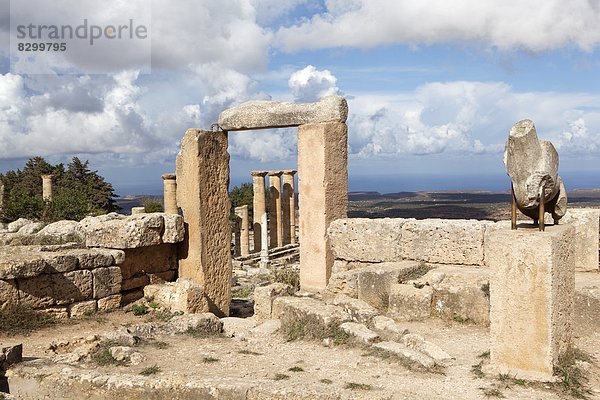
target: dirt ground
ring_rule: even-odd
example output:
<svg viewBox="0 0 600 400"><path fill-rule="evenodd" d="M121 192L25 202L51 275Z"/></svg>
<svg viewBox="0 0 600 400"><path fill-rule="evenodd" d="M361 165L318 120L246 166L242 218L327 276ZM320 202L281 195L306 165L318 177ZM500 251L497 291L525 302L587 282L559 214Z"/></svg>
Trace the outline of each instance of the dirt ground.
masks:
<svg viewBox="0 0 600 400"><path fill-rule="evenodd" d="M411 370L395 359L377 357L364 347L346 345L326 347L324 343L316 341L300 341L288 342L281 334L249 336L244 340L224 337L196 338L188 335L162 336L157 341L165 342L158 346L151 342L135 347L147 358L141 364L134 366L98 366L88 363L81 364L83 368L111 374L128 374L135 380L146 367L157 366L161 370L152 377L181 382L189 381L246 383L276 392L296 392L306 394L331 394L332 398L389 399L475 399L503 397L509 399L559 399L568 398L557 385L533 383L520 384L510 379L503 381L495 377L477 377L472 370L482 359L481 355L489 350L488 329L472 325L432 319L425 322L402 324L412 333L416 333L436 344L456 359L441 373L422 372ZM24 356L29 359L48 357L48 345L54 341L69 340L144 322L147 317L137 317L130 313L115 312L98 318L76 323L65 323L21 337L0 336L0 346L24 343ZM575 345L595 359L594 363L582 365L589 377L590 399L600 398L600 370L597 363L600 358L600 333L576 330Z"/></svg>

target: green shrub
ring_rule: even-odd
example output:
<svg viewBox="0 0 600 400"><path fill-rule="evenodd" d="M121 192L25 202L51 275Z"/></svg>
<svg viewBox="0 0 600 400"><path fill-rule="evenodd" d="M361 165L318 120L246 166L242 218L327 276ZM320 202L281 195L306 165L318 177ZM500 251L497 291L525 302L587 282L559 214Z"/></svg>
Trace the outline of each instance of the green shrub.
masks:
<svg viewBox="0 0 600 400"><path fill-rule="evenodd" d="M142 199L142 204L145 209L146 214L147 213L162 212L164 211L162 203L159 199L151 197L146 197Z"/></svg>

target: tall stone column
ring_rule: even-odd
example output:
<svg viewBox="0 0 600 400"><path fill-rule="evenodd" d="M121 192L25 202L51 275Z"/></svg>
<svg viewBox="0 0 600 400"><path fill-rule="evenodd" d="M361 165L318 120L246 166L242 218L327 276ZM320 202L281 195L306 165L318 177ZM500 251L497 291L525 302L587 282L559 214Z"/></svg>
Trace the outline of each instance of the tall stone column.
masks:
<svg viewBox="0 0 600 400"><path fill-rule="evenodd" d="M42 180L42 195L43 199L47 201L51 201L53 197L53 190L52 179L53 175L48 174L50 175L43 175L41 176Z"/></svg>
<svg viewBox="0 0 600 400"><path fill-rule="evenodd" d="M176 174L162 174L164 194L163 198L164 208L164 212L170 214L179 214L177 203L177 189Z"/></svg>
<svg viewBox="0 0 600 400"><path fill-rule="evenodd" d="M283 247L283 232L282 215L281 192L281 179L282 171L271 171L268 173L269 177L269 187L270 209L270 218L269 222L270 236L270 248Z"/></svg>
<svg viewBox="0 0 600 400"><path fill-rule="evenodd" d="M249 252L249 214L248 205L243 205L235 208L235 214L239 217L241 221L240 232L240 255L244 257L244 256L248 256Z"/></svg>
<svg viewBox="0 0 600 400"><path fill-rule="evenodd" d="M238 258L241 254L241 245L240 241L241 237L241 220L238 216L235 221L231 222L230 221L230 226L233 232L234 244L234 256Z"/></svg>
<svg viewBox="0 0 600 400"><path fill-rule="evenodd" d="M230 203L228 195L229 175L228 133L223 131L212 132L195 129L188 129L181 142L181 149L177 157L177 203L182 211L185 227L185 236L179 250L179 277L190 278L201 286L207 299L208 310L219 316L228 316L229 312L232 267L230 247L231 243L231 233L229 225Z"/></svg>
<svg viewBox="0 0 600 400"><path fill-rule="evenodd" d="M300 265L300 282L302 290L319 291L325 288L330 277L334 259L327 233L328 226L334 220L347 217L348 197L347 149L347 125L343 122L325 122L301 125L298 129L298 146L299 206L301 211L299 215Z"/></svg>
<svg viewBox="0 0 600 400"><path fill-rule="evenodd" d="M283 170L282 204L283 236L283 244L296 243L296 232L295 209L295 193L294 176L297 171L295 170Z"/></svg>
<svg viewBox="0 0 600 400"><path fill-rule="evenodd" d="M266 198L265 177L269 171L252 171L251 174L253 178L253 217L254 253L258 252L262 250L262 232L267 230L267 223L263 224L262 219L263 215L266 215Z"/></svg>

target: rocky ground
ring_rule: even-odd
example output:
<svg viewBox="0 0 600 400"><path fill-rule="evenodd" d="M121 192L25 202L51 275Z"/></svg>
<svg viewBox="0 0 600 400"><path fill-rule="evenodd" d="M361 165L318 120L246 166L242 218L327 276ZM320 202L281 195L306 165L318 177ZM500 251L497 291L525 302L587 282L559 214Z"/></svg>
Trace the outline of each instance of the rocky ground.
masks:
<svg viewBox="0 0 600 400"><path fill-rule="evenodd" d="M219 398L264 399L473 399L501 397L512 399L553 399L570 398L559 383L527 383L505 376L486 376L481 372L488 360L489 337L487 328L458 322L432 319L422 322L403 322L396 326L405 339L408 333L417 335L450 357L431 369L362 343L347 335L324 339L308 339L288 340L294 335L277 320L259 321L255 318L227 318L219 320L211 315L168 315L157 310L138 317L132 312L114 312L74 323L66 323L25 336L1 336L1 347L23 342L25 362L14 367L8 374L18 398L37 399L215 399ZM589 389L588 398L600 398L600 370L596 362L600 355L600 334L597 330L576 329L575 345L591 358L576 363L590 378L585 387ZM580 389L570 376L572 389Z"/></svg>

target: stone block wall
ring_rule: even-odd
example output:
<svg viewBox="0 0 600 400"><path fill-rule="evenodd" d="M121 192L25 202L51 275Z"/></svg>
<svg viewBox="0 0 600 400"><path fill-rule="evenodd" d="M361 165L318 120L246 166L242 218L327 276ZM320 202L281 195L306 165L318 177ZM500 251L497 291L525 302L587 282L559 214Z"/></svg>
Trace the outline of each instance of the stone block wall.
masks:
<svg viewBox="0 0 600 400"><path fill-rule="evenodd" d="M35 309L45 310L63 318L78 316L99 311L110 311L142 297L144 287L159 280L172 281L177 278L177 243L183 239L183 220L181 216L159 213L124 216L115 213L96 217L88 217L78 223L73 221L61 221L47 226L37 233L25 235L20 229L15 232L0 232L0 236L4 245L0 246L0 308L6 303L19 303L28 305Z"/></svg>
<svg viewBox="0 0 600 400"><path fill-rule="evenodd" d="M466 321L489 326L489 269L490 237L499 230L510 230L510 221L493 222L489 221L428 219L424 220L393 218L375 219L347 218L334 221L329 226L328 235L335 258L333 272L326 291L335 294L341 294L360 299L379 309L387 308L388 315L400 320L417 320L434 316L457 321ZM576 271L598 271L599 218L600 209L571 209L560 223L573 226L573 248Z"/></svg>

